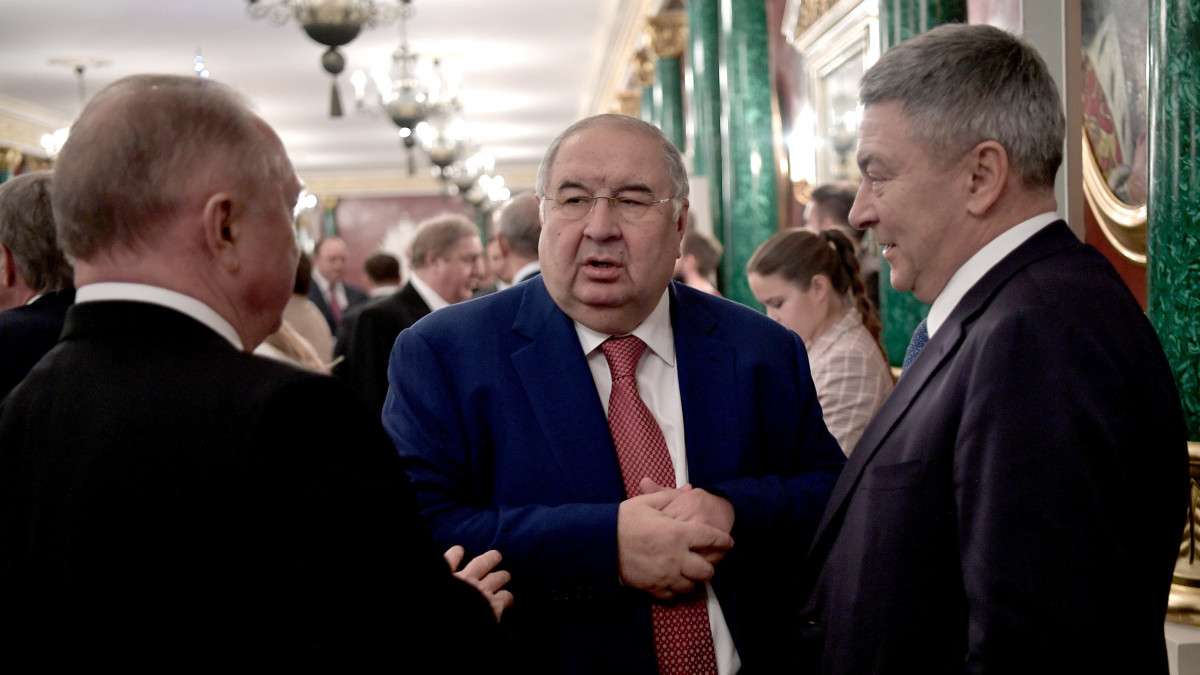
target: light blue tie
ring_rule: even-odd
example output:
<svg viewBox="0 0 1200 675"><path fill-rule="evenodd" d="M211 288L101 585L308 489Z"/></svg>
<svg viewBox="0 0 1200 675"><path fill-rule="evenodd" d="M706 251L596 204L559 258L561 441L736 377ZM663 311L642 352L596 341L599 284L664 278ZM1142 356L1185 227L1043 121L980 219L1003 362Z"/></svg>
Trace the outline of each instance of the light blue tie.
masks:
<svg viewBox="0 0 1200 675"><path fill-rule="evenodd" d="M924 318L919 324L915 330L909 345L906 351L902 366L902 376L917 357L926 345L929 339L926 320Z"/></svg>

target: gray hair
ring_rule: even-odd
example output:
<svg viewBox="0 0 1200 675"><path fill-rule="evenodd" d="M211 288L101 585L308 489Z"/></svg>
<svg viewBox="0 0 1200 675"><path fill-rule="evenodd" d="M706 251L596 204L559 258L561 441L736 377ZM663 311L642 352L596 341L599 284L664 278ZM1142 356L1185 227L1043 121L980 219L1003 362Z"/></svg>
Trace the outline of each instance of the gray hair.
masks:
<svg viewBox="0 0 1200 675"><path fill-rule="evenodd" d="M35 171L18 176L0 185L0 243L11 252L17 272L29 288L37 292L55 292L73 287L72 268L65 258L56 241L56 229L52 211L51 199L53 174L49 171Z"/></svg>
<svg viewBox="0 0 1200 675"><path fill-rule="evenodd" d="M934 157L948 163L956 160L977 144L990 139L1005 147L1012 170L1031 189L1052 188L1062 157L1066 124L1058 91L1042 58L1032 47L1005 31L986 25L945 24L902 43L886 52L862 77L860 100L864 105L900 102L911 138Z"/></svg>
<svg viewBox="0 0 1200 675"><path fill-rule="evenodd" d="M423 269L431 252L435 258L444 258L461 239L471 236L478 237L479 233L472 221L463 215L447 213L429 218L419 224L409 248L410 263L411 269Z"/></svg>
<svg viewBox="0 0 1200 675"><path fill-rule="evenodd" d="M266 124L250 111L246 101L229 87L203 77L167 75L134 75L114 82L93 96L74 125L55 166L54 214L58 223L60 243L69 255L86 260L108 249L134 247L157 236L162 226L186 206L219 188L236 189L252 195L264 191L268 184L292 171L284 155L271 149Z"/></svg>
<svg viewBox="0 0 1200 675"><path fill-rule="evenodd" d="M536 196L532 193L527 192L509 199L495 215L497 232L505 237L514 252L520 255L534 258L538 257L538 246L541 228L538 210L539 206Z"/></svg>
<svg viewBox="0 0 1200 675"><path fill-rule="evenodd" d="M615 127L623 131L642 135L654 139L658 143L662 153L674 198L687 198L689 194L689 186L687 174L681 153L672 142L658 127L633 117L617 114L600 114L575 122L555 138L548 148L537 173L536 188L538 194L545 196L548 186L548 172L562 143L569 138L593 127L606 126ZM677 205L674 212L679 213Z"/></svg>

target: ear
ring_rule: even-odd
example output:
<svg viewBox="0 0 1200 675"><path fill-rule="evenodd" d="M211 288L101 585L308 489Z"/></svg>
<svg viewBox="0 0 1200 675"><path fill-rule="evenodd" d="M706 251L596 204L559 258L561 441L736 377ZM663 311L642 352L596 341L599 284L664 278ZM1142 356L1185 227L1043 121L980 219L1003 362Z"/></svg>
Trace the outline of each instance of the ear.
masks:
<svg viewBox="0 0 1200 675"><path fill-rule="evenodd" d="M966 156L966 169L969 173L969 192L967 200L967 211L975 216L982 216L998 201L1003 192L1009 177L1009 163L1007 152L1002 145L995 141L989 140L977 144Z"/></svg>
<svg viewBox="0 0 1200 675"><path fill-rule="evenodd" d="M819 301L826 299L832 290L832 284L829 278L823 274L817 274L810 278L808 292Z"/></svg>
<svg viewBox="0 0 1200 675"><path fill-rule="evenodd" d="M15 263L10 250L7 246L0 245L0 286L7 287L11 287L15 285L16 279L16 272Z"/></svg>
<svg viewBox="0 0 1200 675"><path fill-rule="evenodd" d="M205 202L202 215L204 245L217 264L236 270L239 264L236 246L240 242L241 228L234 216L234 198L231 194L222 192L211 195Z"/></svg>
<svg viewBox="0 0 1200 675"><path fill-rule="evenodd" d="M511 249L510 243L506 236L501 233L496 233L496 241L499 247L502 256L507 257L510 255Z"/></svg>
<svg viewBox="0 0 1200 675"><path fill-rule="evenodd" d="M678 235L678 239L676 243L676 253L675 258L682 258L682 240L685 233L688 221L688 214L690 206L690 201L684 197L676 221L676 231Z"/></svg>

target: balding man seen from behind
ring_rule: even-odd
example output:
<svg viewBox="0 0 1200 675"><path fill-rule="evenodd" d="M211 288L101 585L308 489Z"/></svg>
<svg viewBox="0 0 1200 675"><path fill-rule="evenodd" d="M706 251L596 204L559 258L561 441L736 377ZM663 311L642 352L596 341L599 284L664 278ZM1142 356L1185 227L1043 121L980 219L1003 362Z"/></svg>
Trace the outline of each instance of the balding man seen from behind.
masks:
<svg viewBox="0 0 1200 675"><path fill-rule="evenodd" d="M410 672L467 668L474 654L491 653L495 611L476 589L455 579L416 519L412 493L376 419L336 380L247 353L278 327L293 284L298 254L291 215L301 187L278 137L231 89L208 79L148 74L122 79L100 91L85 107L56 163L53 200L60 241L75 263L77 302L68 313L62 340L0 406L0 609L16 631L7 635L11 658L162 667L230 662L317 663L337 657L342 664L385 658ZM493 559L472 562L465 576L500 606ZM314 408L340 421L333 425L311 419ZM481 641L483 650L458 646Z"/></svg>
<svg viewBox="0 0 1200 675"><path fill-rule="evenodd" d="M506 274L510 279L510 284L515 285L540 273L540 265L538 255L538 245L541 232L538 201L534 193L530 192L513 197L503 205L496 215L496 227L495 240L503 257Z"/></svg>

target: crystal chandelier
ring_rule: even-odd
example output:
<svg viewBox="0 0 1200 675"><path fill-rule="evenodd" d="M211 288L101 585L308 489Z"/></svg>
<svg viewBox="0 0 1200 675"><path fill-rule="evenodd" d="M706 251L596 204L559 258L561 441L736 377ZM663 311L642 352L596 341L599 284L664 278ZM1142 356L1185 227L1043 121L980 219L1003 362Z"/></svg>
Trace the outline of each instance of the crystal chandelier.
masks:
<svg viewBox="0 0 1200 675"><path fill-rule="evenodd" d="M328 47L321 59L322 67L332 75L330 110L330 117L342 117L342 107L337 85L337 77L345 68L345 58L337 48L354 40L365 26L369 28L388 24L411 13L411 0L400 0L398 4L390 0L247 0L249 13L254 20L264 18L276 25L282 25L294 17L311 39Z"/></svg>

